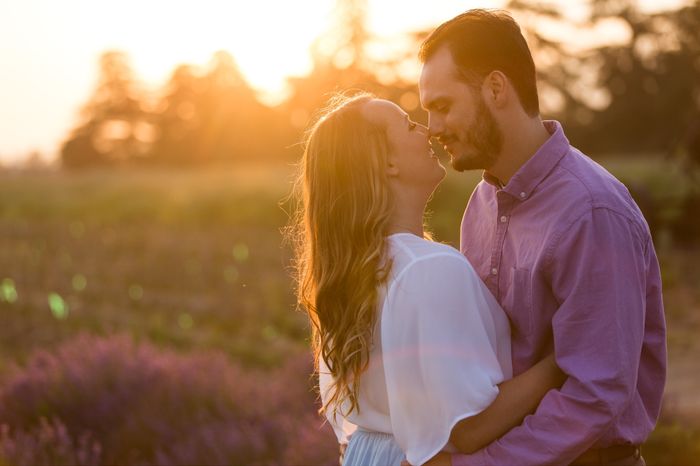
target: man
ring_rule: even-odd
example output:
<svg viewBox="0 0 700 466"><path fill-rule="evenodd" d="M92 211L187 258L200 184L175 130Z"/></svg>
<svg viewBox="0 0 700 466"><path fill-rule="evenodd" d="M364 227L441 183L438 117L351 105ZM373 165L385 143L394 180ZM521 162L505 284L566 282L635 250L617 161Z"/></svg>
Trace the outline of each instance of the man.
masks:
<svg viewBox="0 0 700 466"><path fill-rule="evenodd" d="M423 43L419 55L424 64L420 80L421 103L429 113L429 132L445 146L456 170L484 169L483 179L473 192L462 221L460 247L509 316L512 330L512 357L515 376L552 351L568 379L561 389L549 391L535 413L494 443L471 455L451 455L452 465L599 464L644 465L639 450L658 420L666 371L665 329L659 268L647 223L625 187L604 169L570 145L559 122L540 120L534 61L517 23L503 11L471 10L439 26Z"/></svg>

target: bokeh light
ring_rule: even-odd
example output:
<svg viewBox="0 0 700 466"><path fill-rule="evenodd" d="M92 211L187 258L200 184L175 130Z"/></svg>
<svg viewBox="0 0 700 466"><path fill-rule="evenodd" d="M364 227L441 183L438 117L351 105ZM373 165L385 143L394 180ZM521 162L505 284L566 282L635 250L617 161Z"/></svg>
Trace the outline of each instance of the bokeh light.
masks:
<svg viewBox="0 0 700 466"><path fill-rule="evenodd" d="M246 243L238 243L233 246L232 253L235 260L240 263L245 262L249 257L249 249Z"/></svg>
<svg viewBox="0 0 700 466"><path fill-rule="evenodd" d="M62 297L57 293L50 293L48 296L48 303L51 311L53 315L56 319L63 320L67 318L69 313L69 307Z"/></svg>
<svg viewBox="0 0 700 466"><path fill-rule="evenodd" d="M13 279L4 278L0 285L0 301L9 302L7 303L12 303L17 302L18 296Z"/></svg>
<svg viewBox="0 0 700 466"><path fill-rule="evenodd" d="M194 322L192 317L189 313L185 312L178 314L178 323L179 327L185 330L191 329L193 326Z"/></svg>
<svg viewBox="0 0 700 466"><path fill-rule="evenodd" d="M137 284L133 284L129 286L128 292L129 296L132 300L137 301L141 300L144 292L143 287Z"/></svg>
<svg viewBox="0 0 700 466"><path fill-rule="evenodd" d="M72 286L74 290L79 292L85 290L85 289L87 285L87 281L86 277L82 274L78 273L79 274L75 274L72 278Z"/></svg>

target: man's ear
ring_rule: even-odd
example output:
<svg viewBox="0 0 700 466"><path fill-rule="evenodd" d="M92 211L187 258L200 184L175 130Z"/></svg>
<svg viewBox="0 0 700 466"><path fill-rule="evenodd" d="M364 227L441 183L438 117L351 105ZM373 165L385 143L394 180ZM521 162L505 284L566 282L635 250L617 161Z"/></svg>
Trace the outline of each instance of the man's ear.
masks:
<svg viewBox="0 0 700 466"><path fill-rule="evenodd" d="M494 70L486 76L483 83L484 97L495 106L500 108L506 105L508 101L508 79L504 73L498 70Z"/></svg>

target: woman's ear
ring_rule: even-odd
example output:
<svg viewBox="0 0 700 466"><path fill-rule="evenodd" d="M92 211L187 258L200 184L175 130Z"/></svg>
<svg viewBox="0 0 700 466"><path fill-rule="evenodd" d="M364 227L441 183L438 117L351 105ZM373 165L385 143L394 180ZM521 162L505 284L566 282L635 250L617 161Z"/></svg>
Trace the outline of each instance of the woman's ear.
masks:
<svg viewBox="0 0 700 466"><path fill-rule="evenodd" d="M390 154L387 158L387 162L386 173L389 177L395 177L399 175L399 168L395 157L391 155Z"/></svg>

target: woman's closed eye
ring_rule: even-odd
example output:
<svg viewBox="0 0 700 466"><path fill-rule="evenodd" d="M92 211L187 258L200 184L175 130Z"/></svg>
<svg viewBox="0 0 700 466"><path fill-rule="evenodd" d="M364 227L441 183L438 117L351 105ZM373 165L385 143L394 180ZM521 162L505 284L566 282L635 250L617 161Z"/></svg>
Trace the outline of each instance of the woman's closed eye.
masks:
<svg viewBox="0 0 700 466"><path fill-rule="evenodd" d="M417 126L417 123L416 123L412 121L408 120L409 131L413 131Z"/></svg>

